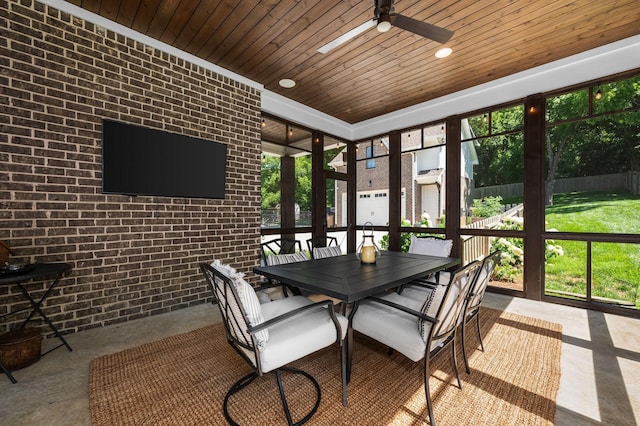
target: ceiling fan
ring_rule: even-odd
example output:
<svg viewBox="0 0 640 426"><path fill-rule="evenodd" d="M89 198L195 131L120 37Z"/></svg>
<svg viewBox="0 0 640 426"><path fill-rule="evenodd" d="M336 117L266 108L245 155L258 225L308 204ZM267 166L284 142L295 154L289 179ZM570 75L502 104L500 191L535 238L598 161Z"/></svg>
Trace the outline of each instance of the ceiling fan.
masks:
<svg viewBox="0 0 640 426"><path fill-rule="evenodd" d="M393 0L374 0L374 18L371 19L335 39L318 49L318 53L326 53L332 50L362 33L371 27L376 26L379 32L386 32L393 26L409 31L413 33L440 43L446 43L452 36L455 32L440 27L395 13L393 4Z"/></svg>

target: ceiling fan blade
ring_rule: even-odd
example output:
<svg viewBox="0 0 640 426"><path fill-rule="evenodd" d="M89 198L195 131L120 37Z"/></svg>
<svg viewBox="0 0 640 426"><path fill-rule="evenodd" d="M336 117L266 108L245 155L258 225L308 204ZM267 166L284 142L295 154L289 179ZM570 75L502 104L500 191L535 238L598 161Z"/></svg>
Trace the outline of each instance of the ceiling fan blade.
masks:
<svg viewBox="0 0 640 426"><path fill-rule="evenodd" d="M446 43L453 36L454 32L434 25L401 15L395 14L390 17L390 21L392 25L429 39L433 40L439 43Z"/></svg>
<svg viewBox="0 0 640 426"><path fill-rule="evenodd" d="M377 23L376 19L371 19L340 36L328 43L321 47L317 51L323 54L328 52L357 36L368 29L374 27Z"/></svg>

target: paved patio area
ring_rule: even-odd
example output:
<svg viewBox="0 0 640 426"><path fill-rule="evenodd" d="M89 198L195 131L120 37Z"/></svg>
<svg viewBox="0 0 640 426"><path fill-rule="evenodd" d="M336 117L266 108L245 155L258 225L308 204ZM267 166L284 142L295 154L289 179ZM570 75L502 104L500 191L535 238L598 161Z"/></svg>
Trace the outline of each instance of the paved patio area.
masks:
<svg viewBox="0 0 640 426"><path fill-rule="evenodd" d="M640 424L640 320L574 308L487 293L485 306L561 323L563 327L562 376L557 400L556 425L562 426L589 425L605 425L630 426ZM220 320L216 306L206 304L166 314L66 336L74 352L61 348L49 354L33 365L15 372L18 383L13 385L5 375L0 376L0 418L3 425L55 426L90 425L87 396L89 360L102 355L198 328ZM44 347L55 342L45 340Z"/></svg>

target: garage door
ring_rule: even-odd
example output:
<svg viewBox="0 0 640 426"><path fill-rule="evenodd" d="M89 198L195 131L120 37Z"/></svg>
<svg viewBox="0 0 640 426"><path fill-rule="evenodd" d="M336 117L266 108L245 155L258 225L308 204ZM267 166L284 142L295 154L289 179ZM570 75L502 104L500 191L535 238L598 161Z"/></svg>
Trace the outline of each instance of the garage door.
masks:
<svg viewBox="0 0 640 426"><path fill-rule="evenodd" d="M357 193L356 210L356 222L358 225L362 225L367 222L371 222L375 226L383 226L387 225L389 220L388 213L389 209L388 204L388 191L377 190L379 191L363 191Z"/></svg>

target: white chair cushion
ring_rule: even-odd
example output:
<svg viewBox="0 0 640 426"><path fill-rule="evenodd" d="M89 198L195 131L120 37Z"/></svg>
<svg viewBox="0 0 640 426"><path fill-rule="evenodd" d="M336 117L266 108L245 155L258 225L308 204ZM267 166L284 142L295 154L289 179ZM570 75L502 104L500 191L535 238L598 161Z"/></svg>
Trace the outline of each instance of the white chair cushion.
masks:
<svg viewBox="0 0 640 426"><path fill-rule="evenodd" d="M342 254L341 248L338 246L332 246L330 247L318 247L313 249L313 255L314 259L317 259L330 257L341 256Z"/></svg>
<svg viewBox="0 0 640 426"><path fill-rule="evenodd" d="M270 336L269 341L260 352L261 366L263 372L271 371L334 343L337 339L336 328L325 307L320 306L316 309L304 312L269 328ZM295 309L313 303L303 296L293 296L270 302L262 305L264 318L268 320ZM336 314L341 330L341 339L345 338L348 325L348 319L340 314Z"/></svg>
<svg viewBox="0 0 640 426"><path fill-rule="evenodd" d="M409 253L428 255L443 257L447 257L450 255L453 244L453 240L445 240L437 238L419 238L412 235L409 249Z"/></svg>
<svg viewBox="0 0 640 426"><path fill-rule="evenodd" d="M421 285L410 283L405 285L401 293L403 296L418 300L424 301L428 297L431 292L431 288ZM450 278L451 274L445 271L441 271L438 275L438 279L437 283L444 286L448 285ZM435 285L436 274L428 276L426 280L431 282Z"/></svg>
<svg viewBox="0 0 640 426"><path fill-rule="evenodd" d="M250 325L255 326L263 322L264 319L260 303L253 287L244 280L244 273L238 272L231 266L223 264L220 261L216 260L210 265L232 280L241 303ZM270 338L268 328L255 333L256 343L258 347L263 347Z"/></svg>
<svg viewBox="0 0 640 426"><path fill-rule="evenodd" d="M353 329L374 339L396 350L415 362L423 358L425 354L425 342L416 326L417 317L391 307L372 301L365 300L360 303L353 320ZM382 298L418 311L421 305L413 300L391 292ZM430 330L430 323L426 322L424 327Z"/></svg>
<svg viewBox="0 0 640 426"><path fill-rule="evenodd" d="M267 256L266 261L267 265L271 266L291 263L305 261L309 260L303 252L295 252L297 253L285 254L275 254Z"/></svg>
<svg viewBox="0 0 640 426"><path fill-rule="evenodd" d="M434 287L412 286L403 290L401 296L394 293L381 297L389 300L429 316L435 318L438 312L439 307L447 287L439 285ZM432 323L421 318L414 318L417 320L418 330L424 341L426 341L431 328Z"/></svg>

